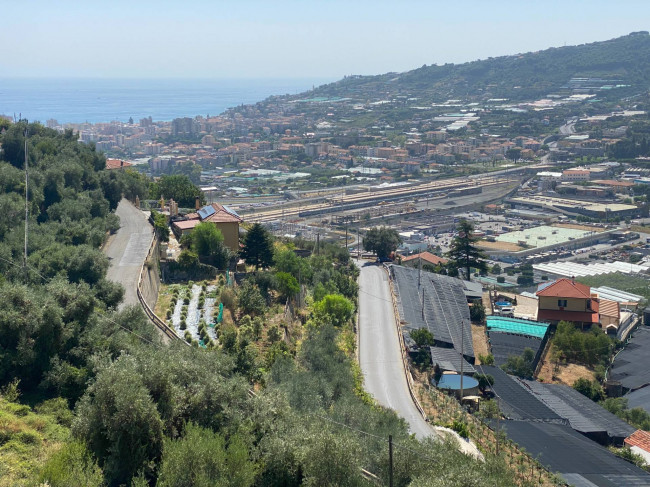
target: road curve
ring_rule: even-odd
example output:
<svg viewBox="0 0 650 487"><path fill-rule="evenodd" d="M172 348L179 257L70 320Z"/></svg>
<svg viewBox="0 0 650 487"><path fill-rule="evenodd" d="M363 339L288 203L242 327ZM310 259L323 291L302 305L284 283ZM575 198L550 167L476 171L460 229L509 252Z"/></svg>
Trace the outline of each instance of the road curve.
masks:
<svg viewBox="0 0 650 487"><path fill-rule="evenodd" d="M104 248L104 252L110 260L110 266L107 273L107 279L112 281L121 283L125 289L124 299L119 306L119 310L127 306L139 304L137 293L137 285L140 271L147 255L153 234L153 230L143 213L127 200L122 198L115 213L120 217L120 229L109 240Z"/></svg>
<svg viewBox="0 0 650 487"><path fill-rule="evenodd" d="M420 438L435 435L434 431L421 415L411 399L403 365L387 273L382 267L371 265L361 268L359 283L359 359L364 378L365 389L383 406L392 409L409 423L411 433Z"/></svg>

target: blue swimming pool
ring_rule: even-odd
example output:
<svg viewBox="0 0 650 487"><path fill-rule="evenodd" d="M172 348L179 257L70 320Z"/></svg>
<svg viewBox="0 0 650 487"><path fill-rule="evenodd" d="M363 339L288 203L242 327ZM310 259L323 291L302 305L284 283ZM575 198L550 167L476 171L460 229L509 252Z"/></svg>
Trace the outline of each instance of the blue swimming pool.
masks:
<svg viewBox="0 0 650 487"><path fill-rule="evenodd" d="M456 390L460 390L460 374L443 374L440 380L436 386L441 389ZM470 389L478 386L478 381L472 377L467 376L463 376L463 389Z"/></svg>

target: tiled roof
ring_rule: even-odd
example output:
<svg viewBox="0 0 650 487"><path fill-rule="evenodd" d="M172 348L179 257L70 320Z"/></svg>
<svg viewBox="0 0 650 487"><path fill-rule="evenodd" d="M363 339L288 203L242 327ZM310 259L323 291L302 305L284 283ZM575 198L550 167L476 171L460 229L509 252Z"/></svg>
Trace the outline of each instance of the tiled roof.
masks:
<svg viewBox="0 0 650 487"><path fill-rule="evenodd" d="M206 221L216 223L228 223L226 222L238 223L242 221L243 219L237 215L233 211L229 211L223 206L217 203L210 204L215 211L203 221Z"/></svg>
<svg viewBox="0 0 650 487"><path fill-rule="evenodd" d="M624 443L629 446L635 446L647 452L650 452L650 433L642 430L638 430L624 440Z"/></svg>
<svg viewBox="0 0 650 487"><path fill-rule="evenodd" d="M547 285L542 289L537 291L537 296L570 298L583 298L587 299L591 298L591 291L590 287L586 285L567 278L561 278L552 283Z"/></svg>
<svg viewBox="0 0 650 487"><path fill-rule="evenodd" d="M173 227L174 226L181 230L187 230L192 229L202 222L196 219L194 220L189 220L177 221L173 223Z"/></svg>
<svg viewBox="0 0 650 487"><path fill-rule="evenodd" d="M426 251L419 254L414 254L410 256L404 257L402 259L402 263L406 263L414 261L421 257L424 262L430 263L434 265L443 264L447 263L447 259L445 259L429 252Z"/></svg>
<svg viewBox="0 0 650 487"><path fill-rule="evenodd" d="M113 169L119 169L124 167L128 167L132 165L128 162L122 160L114 159L107 159L106 162L106 169L110 170Z"/></svg>

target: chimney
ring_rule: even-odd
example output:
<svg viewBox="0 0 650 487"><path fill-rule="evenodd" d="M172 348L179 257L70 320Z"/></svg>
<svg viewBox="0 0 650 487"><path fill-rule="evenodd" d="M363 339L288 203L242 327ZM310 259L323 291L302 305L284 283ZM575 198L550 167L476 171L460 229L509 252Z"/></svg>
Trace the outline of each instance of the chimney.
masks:
<svg viewBox="0 0 650 487"><path fill-rule="evenodd" d="M122 160L120 160L120 167L122 168L124 164L124 161Z"/></svg>
<svg viewBox="0 0 650 487"><path fill-rule="evenodd" d="M198 210L200 209L200 200L198 196L195 199L195 209Z"/></svg>
<svg viewBox="0 0 650 487"><path fill-rule="evenodd" d="M575 285L575 276L571 276L572 284Z"/></svg>

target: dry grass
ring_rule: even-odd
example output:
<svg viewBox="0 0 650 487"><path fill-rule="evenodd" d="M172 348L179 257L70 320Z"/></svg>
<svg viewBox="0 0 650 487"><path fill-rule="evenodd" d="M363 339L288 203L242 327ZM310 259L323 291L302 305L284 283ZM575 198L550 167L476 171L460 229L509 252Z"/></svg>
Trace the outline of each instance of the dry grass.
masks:
<svg viewBox="0 0 650 487"><path fill-rule="evenodd" d="M480 363L480 360L478 358L479 355L486 355L490 352L488 352L487 336L486 338L485 327L482 325L477 325L472 323L471 327L473 346L477 362Z"/></svg>
<svg viewBox="0 0 650 487"><path fill-rule="evenodd" d="M518 245L514 243L508 242L497 242L499 241L492 242L485 240L481 240L476 242L476 246L487 250L504 250L508 251L513 252L524 250L524 247Z"/></svg>
<svg viewBox="0 0 650 487"><path fill-rule="evenodd" d="M594 372L586 366L571 363L565 364L558 364L552 359L553 355L553 345L551 345L545 356L538 374L538 378L541 382L561 384L572 386L575 381L580 378L584 378L591 381L595 380Z"/></svg>

